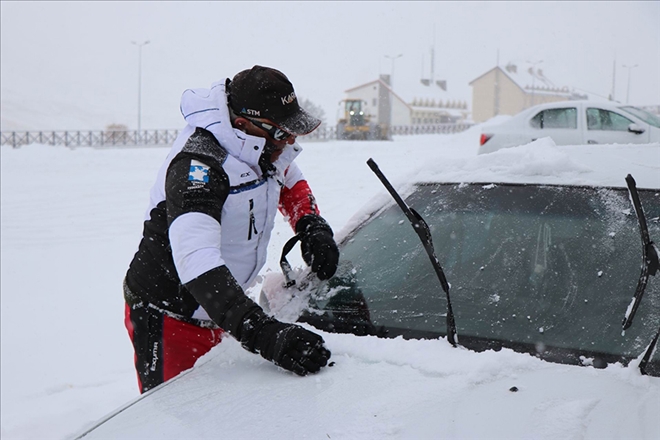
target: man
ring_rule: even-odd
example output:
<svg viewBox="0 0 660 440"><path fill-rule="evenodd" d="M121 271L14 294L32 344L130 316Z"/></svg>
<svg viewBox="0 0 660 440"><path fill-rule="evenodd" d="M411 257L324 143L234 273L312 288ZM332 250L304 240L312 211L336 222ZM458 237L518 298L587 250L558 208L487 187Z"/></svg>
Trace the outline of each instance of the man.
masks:
<svg viewBox="0 0 660 440"><path fill-rule="evenodd" d="M330 227L320 215L314 196L294 160L301 150L295 139L316 129L321 122L300 108L292 84L283 73L271 68L256 66L207 89L186 90L182 95L181 110L187 125L175 141L151 191L142 240L124 281L125 323L134 347L140 392L144 392L192 367L197 359L219 343L225 331L236 338L244 348L298 375L318 372L331 357L321 337L297 325L280 322L267 314L243 292L255 279L266 260L266 251L278 208L300 236L304 260L321 279L330 278L336 271L339 253Z"/></svg>

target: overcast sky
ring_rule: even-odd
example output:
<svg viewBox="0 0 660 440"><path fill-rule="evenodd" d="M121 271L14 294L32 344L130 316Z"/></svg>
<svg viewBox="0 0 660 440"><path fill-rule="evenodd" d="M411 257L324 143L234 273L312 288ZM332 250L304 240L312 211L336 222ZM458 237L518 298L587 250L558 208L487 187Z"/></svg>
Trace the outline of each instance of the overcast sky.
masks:
<svg viewBox="0 0 660 440"><path fill-rule="evenodd" d="M180 96L186 88L209 87L211 83L258 64L279 68L292 80L299 97L307 98L324 108L328 122L335 122L338 102L346 89L377 79L380 73L392 73L392 57L402 54L394 63L394 89L402 92L429 75L431 46L435 46L434 77L448 81L448 96L471 103L472 95L468 83L492 68L498 63L534 61L555 84L606 97L612 90L613 63L617 59L615 99L626 102L629 70L631 74L630 103L638 105L660 105L660 2L428 2L273 2L135 2L55 2L1 1L1 82L3 113L9 113L15 103L62 102L104 117L102 124L115 122L137 127L138 47L130 42L151 41L142 50L142 128L179 128L182 122L178 109ZM75 129L97 128L82 126Z"/></svg>

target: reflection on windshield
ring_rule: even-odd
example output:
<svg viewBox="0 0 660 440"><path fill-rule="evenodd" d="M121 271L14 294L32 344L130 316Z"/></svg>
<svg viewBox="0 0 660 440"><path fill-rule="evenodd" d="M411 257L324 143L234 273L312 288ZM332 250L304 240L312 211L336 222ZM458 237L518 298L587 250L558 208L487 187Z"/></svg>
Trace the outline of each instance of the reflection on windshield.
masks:
<svg viewBox="0 0 660 440"><path fill-rule="evenodd" d="M624 106L618 108L637 117L647 123L653 126L660 128L660 118L653 114L639 108L631 106Z"/></svg>
<svg viewBox="0 0 660 440"><path fill-rule="evenodd" d="M451 295L460 343L472 338L505 341L504 346L521 344L545 351L569 352L576 356L597 353L609 356L638 356L649 342L660 321L660 289L654 279L648 284L647 299L635 325L621 335L621 319L635 290L641 260L638 226L625 189L600 189L572 187L505 185L422 185L406 202L423 216L431 228L437 255L451 285ZM317 287L314 306L343 325L352 322L361 326L362 334L401 335L412 337L437 337L445 334L446 303L441 288L420 242L399 208L393 206L375 216L344 244L337 276ZM659 237L660 196L653 191L639 190L648 219L651 237Z"/></svg>

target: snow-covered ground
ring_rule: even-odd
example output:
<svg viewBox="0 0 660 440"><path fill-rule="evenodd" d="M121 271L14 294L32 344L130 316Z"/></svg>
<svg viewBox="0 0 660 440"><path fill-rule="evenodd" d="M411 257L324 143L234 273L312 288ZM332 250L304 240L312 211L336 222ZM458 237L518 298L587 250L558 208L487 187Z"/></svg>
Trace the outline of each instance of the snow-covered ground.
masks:
<svg viewBox="0 0 660 440"><path fill-rule="evenodd" d="M104 149L56 147L33 145L17 149L1 148L1 438L6 439L71 438L108 413L138 396L132 350L123 322L122 278L140 239L149 190L168 148L154 147ZM155 399L153 405L167 405L170 423L144 431L132 431L135 435L173 438L186 423L185 417L203 417L220 437L229 432L231 438L321 438L307 435L306 429L322 426L327 438L641 438L660 439L660 378L641 376L635 369L612 366L604 370L556 365L508 351L481 354L451 349L445 341L406 341L323 334L338 363L318 375L301 378L279 371L228 339L206 356L181 382L201 392L200 378L211 368L228 395L205 398L215 404L202 409L193 392L179 397L192 405L189 410ZM450 162L469 170L478 145L479 126L460 134L399 137L392 142L308 142L298 161L317 197L323 215L338 232L349 223L354 213L384 190L365 162L372 156L396 187L401 185L414 169L434 163L445 170ZM293 233L279 216L269 250L269 260L264 272L279 270L277 261L283 244ZM540 142L541 151L547 151L547 168L529 172L552 175L552 167L568 160L560 150ZM660 156L655 162L638 164L649 174L637 181L659 184ZM306 403L317 405L317 420L300 420L294 411ZM508 166L521 158L503 151L494 167ZM282 420L276 408L296 402L290 419ZM575 168L575 181L588 174L584 168ZM269 405L241 407L270 397ZM125 438L121 431L109 431L107 437ZM301 257L290 255L292 265L302 265ZM200 436L202 431L190 430L191 436ZM361 411L359 420L350 410Z"/></svg>

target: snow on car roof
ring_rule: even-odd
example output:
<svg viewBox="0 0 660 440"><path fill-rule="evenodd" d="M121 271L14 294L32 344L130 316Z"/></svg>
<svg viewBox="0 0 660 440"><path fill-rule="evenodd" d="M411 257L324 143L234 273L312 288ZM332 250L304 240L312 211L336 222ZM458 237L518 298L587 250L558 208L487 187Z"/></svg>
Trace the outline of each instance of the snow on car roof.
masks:
<svg viewBox="0 0 660 440"><path fill-rule="evenodd" d="M426 150L423 164L411 168L411 172L394 176L389 180L404 199L413 192L416 184L425 183L539 184L548 185L595 186L627 188L625 178L629 173L633 176L639 189L660 189L660 144L630 144L557 146L551 138L542 138L528 144L479 155L458 149L454 140L448 146L438 145L438 151ZM382 190L356 211L335 235L340 241L374 212L394 202L386 190ZM474 141L467 132L456 136L462 142ZM381 170L388 176L396 174L390 166Z"/></svg>
<svg viewBox="0 0 660 440"><path fill-rule="evenodd" d="M504 149L488 154L464 158L451 158L441 163L433 163L415 172L413 180L417 182L461 182L549 184L587 186L626 187L625 176L630 173L636 180L638 188L660 189L660 144L653 144L556 146L551 138L542 138L528 144L513 148Z"/></svg>

